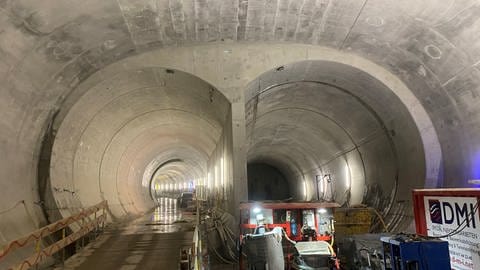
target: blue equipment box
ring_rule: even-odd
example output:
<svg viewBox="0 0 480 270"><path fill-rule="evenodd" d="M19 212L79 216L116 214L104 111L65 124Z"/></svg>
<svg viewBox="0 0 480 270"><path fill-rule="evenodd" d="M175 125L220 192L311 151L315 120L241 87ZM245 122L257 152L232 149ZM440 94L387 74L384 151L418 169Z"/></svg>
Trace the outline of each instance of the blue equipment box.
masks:
<svg viewBox="0 0 480 270"><path fill-rule="evenodd" d="M400 270L451 270L448 242L436 239L425 238L412 235L402 235L404 234L390 237L382 237L381 239L383 246L385 269Z"/></svg>

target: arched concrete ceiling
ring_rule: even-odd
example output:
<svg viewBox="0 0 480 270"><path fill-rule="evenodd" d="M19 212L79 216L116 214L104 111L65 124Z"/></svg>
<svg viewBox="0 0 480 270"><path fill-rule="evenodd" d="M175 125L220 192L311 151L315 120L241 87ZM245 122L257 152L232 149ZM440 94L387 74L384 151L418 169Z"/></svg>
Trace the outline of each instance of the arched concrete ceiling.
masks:
<svg viewBox="0 0 480 270"><path fill-rule="evenodd" d="M150 191L153 172L148 169L156 163L161 163L174 159L185 160L186 164L201 165L198 173L205 174L207 161L215 148L221 134L230 107L226 99L212 100L213 88L199 79L181 72L156 68L147 68L141 70L126 72L110 78L105 78L101 83L92 85L68 111L59 127L53 147L50 173L52 188L56 191L53 195L63 214L68 215L77 210L71 206L84 207L105 199L109 201L110 211L114 218L126 215L140 213L149 209L153 203ZM175 168L170 167L171 171L188 176L187 167Z"/></svg>
<svg viewBox="0 0 480 270"><path fill-rule="evenodd" d="M400 214L406 216L404 203L397 203L407 197L412 188L424 187L426 183L426 163L432 163L425 156L424 147L421 134L408 109L388 87L360 70L337 63L317 61L306 61L277 68L263 74L249 85L246 95L246 123L249 163L279 164L278 170L284 170L287 178L296 189L292 190L292 195L298 199L320 199L335 200L340 203L358 204L363 203L379 208L389 219ZM332 187L321 181L327 174L332 181ZM393 216L388 215L393 206L394 212Z"/></svg>
<svg viewBox="0 0 480 270"><path fill-rule="evenodd" d="M191 73L216 86L237 108L244 107L242 92L248 84L264 72L278 66L304 60L327 60L348 64L368 73L391 89L407 107L420 131L425 151L434 148L435 154L427 155L426 179L429 185L436 184L438 176L444 179L443 186L467 186L467 180L480 177L480 115L479 97L480 73L478 65L480 60L479 18L480 4L474 0L453 1L435 0L416 1L340 0L315 0L293 1L274 0L224 1L217 0L125 1L61 1L7 0L0 2L0 92L0 152L4 160L0 165L0 188L5 196L0 196L0 205L10 206L24 200L25 207L17 207L2 216L0 224L0 240L6 241L31 230L43 222L42 213L34 202L38 202L37 164L43 136L54 116L62 119L69 110L56 113L58 109L72 106L94 84L121 71L130 70L129 77L145 66L169 67ZM239 116L234 117L234 126L242 123ZM441 162L442 167L428 165ZM295 71L301 77L303 69Z"/></svg>

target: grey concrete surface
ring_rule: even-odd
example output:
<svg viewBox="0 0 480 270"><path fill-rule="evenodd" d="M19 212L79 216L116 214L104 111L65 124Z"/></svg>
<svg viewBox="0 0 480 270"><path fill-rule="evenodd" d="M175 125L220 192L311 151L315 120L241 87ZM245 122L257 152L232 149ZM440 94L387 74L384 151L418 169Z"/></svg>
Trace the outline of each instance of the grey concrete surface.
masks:
<svg viewBox="0 0 480 270"><path fill-rule="evenodd" d="M315 199L333 200L346 205L367 204L381 210L388 217L403 215L412 215L412 205L406 201L398 202L399 198L408 198L412 188L421 188L425 186L425 154L423 150L422 139L413 119L398 97L383 84L365 73L352 67L330 62L306 61L283 67L263 74L249 85L247 108L247 130L249 147L248 158L250 163L266 163L282 169L290 181L293 198L308 200Z"/></svg>
<svg viewBox="0 0 480 270"><path fill-rule="evenodd" d="M480 4L474 0L445 1L317 0L288 1L274 0L222 1L218 0L123 1L63 1L5 0L0 2L0 200L0 245L25 234L53 219L107 198L111 201L113 218L139 214L149 207L147 181L156 166L172 159L183 159L183 163L165 167L163 176L172 175L175 181L196 177L208 180L208 173L216 176L217 186L211 193L222 194L234 209L234 203L247 198L246 165L248 160L268 160L294 175L320 168L339 179L345 174L345 162L350 163L351 202L368 201L395 185L394 170L399 172L397 194L387 196L393 210L404 213L410 200L409 189L417 186L472 187L467 180L480 178L480 38ZM288 83L286 88L273 87L273 97L261 96L259 109L283 108L291 101L310 114L283 109L255 121L258 131L252 127L249 89L265 90L278 83ZM289 177L299 187L293 191L300 196L305 182L306 198L314 197L314 172L301 178ZM181 112L146 113L150 110L189 108ZM38 179L51 179L48 197ZM52 163L39 168L40 156L51 157ZM363 184L379 186L365 196ZM44 152L46 141L53 141L50 151ZM335 125L319 114L327 115L339 124ZM355 145L360 145L355 151L340 155ZM274 71L284 65L284 76ZM330 166L318 166L335 157ZM328 83L329 87L317 86L318 82ZM222 158L225 167L220 178ZM346 188L339 185L337 195ZM176 70L173 76L166 69ZM315 83L302 82L307 78Z"/></svg>
<svg viewBox="0 0 480 270"><path fill-rule="evenodd" d="M230 107L227 101L209 85L190 75L177 71L173 74L164 69L154 68L147 68L133 72L124 72L110 78L105 78L82 95L69 111L58 130L52 152L50 179L53 188L61 191L53 193L63 214L68 215L75 211L74 206L91 205L96 201L107 200L113 218L143 213L153 207L150 190L159 181L165 184L182 184L188 181L199 180L207 173L207 163L219 140ZM174 159L179 161L157 169L160 165ZM157 170L156 178L152 180L154 170ZM74 192L61 192L68 189ZM159 180L162 176L167 179Z"/></svg>
<svg viewBox="0 0 480 270"><path fill-rule="evenodd" d="M186 215L177 208L176 199L161 198L156 209L128 223L107 227L106 231L95 241L90 244L78 253L66 260L64 264L53 268L57 270L108 269L114 270L155 269L163 268L168 269L177 269L180 261L180 253L182 248L190 248L192 244L194 216L190 214Z"/></svg>

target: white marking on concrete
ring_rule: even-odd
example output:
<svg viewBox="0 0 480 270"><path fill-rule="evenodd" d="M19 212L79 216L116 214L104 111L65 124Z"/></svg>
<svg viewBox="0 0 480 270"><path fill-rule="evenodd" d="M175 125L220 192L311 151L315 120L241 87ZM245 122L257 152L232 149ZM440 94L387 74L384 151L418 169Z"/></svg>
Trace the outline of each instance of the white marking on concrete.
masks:
<svg viewBox="0 0 480 270"><path fill-rule="evenodd" d="M435 59L440 59L442 55L442 51L436 46L432 44L430 44L424 47L425 54L426 53L430 58Z"/></svg>
<svg viewBox="0 0 480 270"><path fill-rule="evenodd" d="M367 24L375 27L379 27L383 25L384 25L385 21L384 18L383 18L379 16L370 16L372 17L367 17L365 21L366 21Z"/></svg>

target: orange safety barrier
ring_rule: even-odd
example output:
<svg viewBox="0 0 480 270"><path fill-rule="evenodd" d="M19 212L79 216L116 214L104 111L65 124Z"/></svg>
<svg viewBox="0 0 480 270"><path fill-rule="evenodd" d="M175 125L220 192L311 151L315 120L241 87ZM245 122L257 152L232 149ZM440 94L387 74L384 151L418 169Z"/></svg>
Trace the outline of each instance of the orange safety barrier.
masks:
<svg viewBox="0 0 480 270"><path fill-rule="evenodd" d="M0 250L0 262L10 253L19 248L26 246L27 244L34 243L36 244L36 252L27 258L22 263L10 267L9 270L20 270L27 269L39 263L43 260L64 248L100 226L103 228L106 221L107 215L106 211L108 206L107 201L104 201L100 203L84 210L75 215L62 219L39 229L31 233L27 236L12 241ZM52 234L62 229L62 239L45 248L40 249L40 243L43 238ZM67 236L65 230L69 225L82 220L79 230ZM88 223L84 222L88 218ZM100 215L96 214L101 211Z"/></svg>

